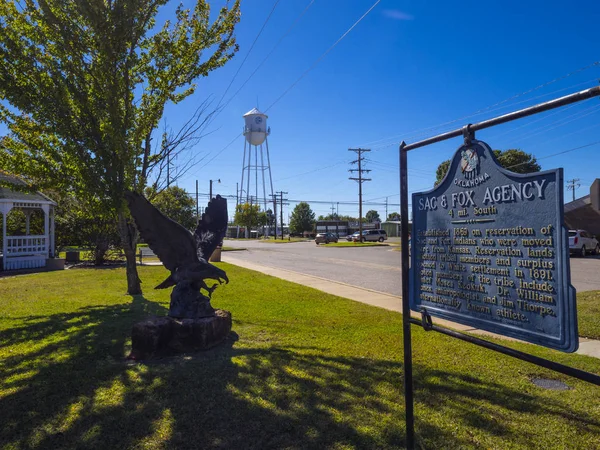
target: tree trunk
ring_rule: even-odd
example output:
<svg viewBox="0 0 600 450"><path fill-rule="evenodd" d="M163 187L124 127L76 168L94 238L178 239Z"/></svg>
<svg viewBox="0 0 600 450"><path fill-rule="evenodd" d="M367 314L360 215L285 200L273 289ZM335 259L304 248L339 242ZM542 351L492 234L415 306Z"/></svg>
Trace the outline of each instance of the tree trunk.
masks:
<svg viewBox="0 0 600 450"><path fill-rule="evenodd" d="M100 266L104 264L106 260L106 255L110 247L110 245L108 237L102 235L96 238L95 246L93 250L94 263L96 266Z"/></svg>
<svg viewBox="0 0 600 450"><path fill-rule="evenodd" d="M128 221L123 212L119 212L118 220L119 224L119 228L122 244L126 259L127 292L130 295L135 295L142 294L141 281L138 275L136 261L137 232L133 224Z"/></svg>

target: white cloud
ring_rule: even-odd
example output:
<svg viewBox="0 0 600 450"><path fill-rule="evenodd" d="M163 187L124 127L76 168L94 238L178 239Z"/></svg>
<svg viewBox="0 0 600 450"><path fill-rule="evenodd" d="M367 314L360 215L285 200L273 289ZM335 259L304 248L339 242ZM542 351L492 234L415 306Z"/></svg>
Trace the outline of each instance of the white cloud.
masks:
<svg viewBox="0 0 600 450"><path fill-rule="evenodd" d="M395 10L384 10L383 13L386 17L397 20L413 20L414 16L411 15L402 11L393 9Z"/></svg>

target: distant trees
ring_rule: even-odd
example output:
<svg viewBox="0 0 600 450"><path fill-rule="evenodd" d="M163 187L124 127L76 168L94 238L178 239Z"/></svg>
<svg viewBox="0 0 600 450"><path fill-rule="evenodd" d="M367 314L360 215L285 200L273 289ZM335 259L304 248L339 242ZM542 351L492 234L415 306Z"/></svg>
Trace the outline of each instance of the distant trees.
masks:
<svg viewBox="0 0 600 450"><path fill-rule="evenodd" d="M311 231L314 229L315 219L315 214L311 209L309 204L305 202L301 202L296 205L291 215L289 226L290 233L295 233L299 234L307 231Z"/></svg>
<svg viewBox="0 0 600 450"><path fill-rule="evenodd" d="M56 192L47 192L58 204L55 212L56 222L56 245L57 249L68 246L74 246L90 250L95 265L101 265L105 262L107 253L112 248L120 248L121 241L117 225L116 216L113 212L104 208L102 202L90 201L86 202L78 198L71 192Z"/></svg>
<svg viewBox="0 0 600 450"><path fill-rule="evenodd" d="M261 212L258 204L245 203L237 205L234 219L234 223L237 225L242 226L249 230L266 225L268 222L268 217L266 212Z"/></svg>
<svg viewBox="0 0 600 450"><path fill-rule="evenodd" d="M498 150L493 150L494 155L502 167L517 173L526 174L540 171L541 167L534 156L519 149L509 149L504 151ZM446 160L439 165L436 171L436 177L435 186L437 186L444 178L450 167L451 160Z"/></svg>
<svg viewBox="0 0 600 450"><path fill-rule="evenodd" d="M338 220L342 220L338 214L334 213L331 213L327 215L319 215L318 218L319 221L326 221L331 220L329 221Z"/></svg>
<svg viewBox="0 0 600 450"><path fill-rule="evenodd" d="M400 221L401 219L400 213L396 212L393 212L388 214L387 221Z"/></svg>
<svg viewBox="0 0 600 450"><path fill-rule="evenodd" d="M366 218L367 222L372 223L378 221L378 222L382 221L380 219L379 213L375 210L369 210L366 214Z"/></svg>
<svg viewBox="0 0 600 450"><path fill-rule="evenodd" d="M184 189L176 186L171 186L157 193L153 188L146 188L145 193L146 197L150 200L152 204L168 217L190 230L195 229L197 220L196 215L196 205L195 200L188 195Z"/></svg>

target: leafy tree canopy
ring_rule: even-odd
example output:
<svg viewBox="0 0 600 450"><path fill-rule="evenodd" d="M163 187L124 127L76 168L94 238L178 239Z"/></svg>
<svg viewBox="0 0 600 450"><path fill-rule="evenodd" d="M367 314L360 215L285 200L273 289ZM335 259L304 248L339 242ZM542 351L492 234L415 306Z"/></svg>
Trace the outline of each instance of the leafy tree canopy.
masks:
<svg viewBox="0 0 600 450"><path fill-rule="evenodd" d="M493 150L494 155L498 160L499 164L503 167L514 172L524 174L541 171L541 167L534 156L519 149L509 149L504 151L498 150ZM446 160L439 165L436 171L436 176L435 187L442 181L449 169L451 160Z"/></svg>
<svg viewBox="0 0 600 450"><path fill-rule="evenodd" d="M381 221L380 218L379 213L375 210L369 210L366 214L366 218L367 222L372 223L376 221Z"/></svg>
<svg viewBox="0 0 600 450"><path fill-rule="evenodd" d="M268 217L266 212L261 212L258 204L245 203L237 205L234 220L235 225L243 226L249 230L266 225L268 222Z"/></svg>
<svg viewBox="0 0 600 450"><path fill-rule="evenodd" d="M69 188L80 199L94 198L117 217L127 263L128 293L142 293L135 263L136 231L127 218L128 214L123 194L128 188L142 192L151 173L168 156L160 149L169 148L168 142L153 146L154 135L168 103L179 103L195 91L195 80L222 66L233 57L237 47L233 33L240 16L239 0L222 8L210 23L210 5L204 0L197 0L193 9L177 8L174 19L159 25L155 22L159 11L169 0L46 0L38 2L0 2L0 82L0 120L9 130L0 143L0 167L36 183L35 188L40 190L47 186L59 189Z"/></svg>
<svg viewBox="0 0 600 450"><path fill-rule="evenodd" d="M171 186L157 193L151 188L146 188L145 193L146 197L165 215L190 230L195 229L197 221L196 212L196 205L195 200L188 195L185 190L177 186Z"/></svg>
<svg viewBox="0 0 600 450"><path fill-rule="evenodd" d="M400 221L401 219L400 213L396 212L393 212L388 214L387 221Z"/></svg>
<svg viewBox="0 0 600 450"><path fill-rule="evenodd" d="M315 221L315 214L311 209L309 204L305 202L299 202L296 206L291 214L289 226L290 233L302 233L305 231L312 231L314 227Z"/></svg>

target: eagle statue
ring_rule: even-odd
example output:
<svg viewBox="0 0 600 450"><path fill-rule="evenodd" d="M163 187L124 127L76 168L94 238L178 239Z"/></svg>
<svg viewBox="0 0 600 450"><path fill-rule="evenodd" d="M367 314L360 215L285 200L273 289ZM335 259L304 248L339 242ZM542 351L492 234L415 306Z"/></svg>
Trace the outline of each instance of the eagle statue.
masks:
<svg viewBox="0 0 600 450"><path fill-rule="evenodd" d="M221 244L226 233L228 224L227 201L219 195L210 200L193 234L181 225L163 214L141 194L128 191L125 195L131 214L141 236L171 274L154 289L163 289L174 286L168 316L180 319L188 318L193 319L213 316L215 311L210 304L210 299L215 288L224 281L229 282L225 271L211 264L209 260L216 247ZM210 287L205 283L208 278L219 282ZM201 289L207 290L208 297L201 293Z"/></svg>

